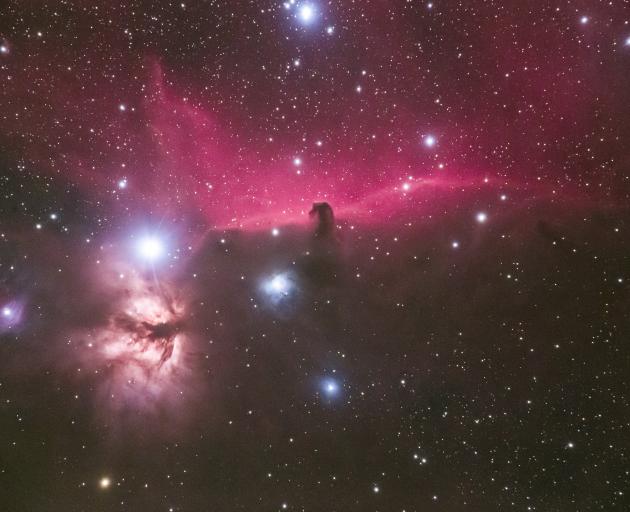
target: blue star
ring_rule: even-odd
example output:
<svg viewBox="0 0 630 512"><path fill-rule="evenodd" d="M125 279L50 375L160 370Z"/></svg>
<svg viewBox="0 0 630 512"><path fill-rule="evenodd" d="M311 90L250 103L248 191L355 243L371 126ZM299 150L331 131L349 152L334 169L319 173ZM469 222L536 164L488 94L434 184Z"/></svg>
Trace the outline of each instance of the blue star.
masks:
<svg viewBox="0 0 630 512"><path fill-rule="evenodd" d="M318 15L318 11L315 5L311 3L302 3L304 4L299 4L296 13L296 17L299 22L303 25L311 25L317 19Z"/></svg>
<svg viewBox="0 0 630 512"><path fill-rule="evenodd" d="M339 394L340 388L339 383L335 380L331 378L325 378L321 384L321 388L325 396L331 398Z"/></svg>
<svg viewBox="0 0 630 512"><path fill-rule="evenodd" d="M296 284L294 276L289 272L283 272L271 276L265 279L262 283L261 288L271 303L277 305L284 302L293 296L296 290Z"/></svg>

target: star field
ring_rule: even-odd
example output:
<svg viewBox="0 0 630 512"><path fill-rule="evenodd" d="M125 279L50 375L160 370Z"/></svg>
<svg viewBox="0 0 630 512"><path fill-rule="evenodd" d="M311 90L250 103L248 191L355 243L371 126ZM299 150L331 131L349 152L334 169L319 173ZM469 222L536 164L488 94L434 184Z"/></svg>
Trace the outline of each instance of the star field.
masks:
<svg viewBox="0 0 630 512"><path fill-rule="evenodd" d="M0 511L302 511L443 512L628 510L630 487L628 378L630 319L630 157L630 5L625 1L305 1L92 2L71 0L50 3L9 0L0 6Z"/></svg>

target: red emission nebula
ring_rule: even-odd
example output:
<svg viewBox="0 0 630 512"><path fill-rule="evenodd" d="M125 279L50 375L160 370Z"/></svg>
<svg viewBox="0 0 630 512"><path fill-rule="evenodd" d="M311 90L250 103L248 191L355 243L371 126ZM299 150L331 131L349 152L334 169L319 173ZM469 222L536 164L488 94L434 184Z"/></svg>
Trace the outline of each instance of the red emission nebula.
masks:
<svg viewBox="0 0 630 512"><path fill-rule="evenodd" d="M356 512L624 511L628 497L630 316L630 11L627 1L563 0L375 0L85 1L5 0L0 7L0 508L1 512L222 511Z"/></svg>

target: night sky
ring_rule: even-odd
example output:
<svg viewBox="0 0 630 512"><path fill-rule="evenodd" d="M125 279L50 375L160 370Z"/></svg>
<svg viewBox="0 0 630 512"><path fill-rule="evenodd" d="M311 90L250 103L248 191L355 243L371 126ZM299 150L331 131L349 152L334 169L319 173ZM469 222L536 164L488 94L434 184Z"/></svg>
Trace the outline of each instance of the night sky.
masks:
<svg viewBox="0 0 630 512"><path fill-rule="evenodd" d="M626 0L344 0L66 1L4 0L0 6L0 512L229 512L236 511L371 512L630 511L630 1Z"/></svg>

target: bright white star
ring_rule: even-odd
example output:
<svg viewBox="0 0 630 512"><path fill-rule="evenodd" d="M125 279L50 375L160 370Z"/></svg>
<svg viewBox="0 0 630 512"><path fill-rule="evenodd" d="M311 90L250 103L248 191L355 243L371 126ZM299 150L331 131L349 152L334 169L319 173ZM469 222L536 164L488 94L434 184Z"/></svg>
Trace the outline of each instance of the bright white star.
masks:
<svg viewBox="0 0 630 512"><path fill-rule="evenodd" d="M283 275L278 275L271 279L270 288L275 292L279 293L286 294L289 287L287 280Z"/></svg>
<svg viewBox="0 0 630 512"><path fill-rule="evenodd" d="M316 11L313 5L309 4L305 4L300 6L298 10L298 17L300 21L304 24L310 24L314 20L316 15Z"/></svg>
<svg viewBox="0 0 630 512"><path fill-rule="evenodd" d="M295 281L291 274L286 272L276 274L261 282L261 289L272 304L277 305L289 299L294 293L296 285Z"/></svg>
<svg viewBox="0 0 630 512"><path fill-rule="evenodd" d="M138 248L140 256L146 260L150 261L154 261L158 259L163 255L164 251L164 247L162 242L157 238L152 236L148 236L143 238L139 241Z"/></svg>
<svg viewBox="0 0 630 512"><path fill-rule="evenodd" d="M322 388L326 395L331 396L336 394L339 390L339 385L335 380L328 378L322 383Z"/></svg>
<svg viewBox="0 0 630 512"><path fill-rule="evenodd" d="M434 136L432 135L428 135L424 137L423 141L425 146L429 148L431 148L435 146L436 142L436 140Z"/></svg>

